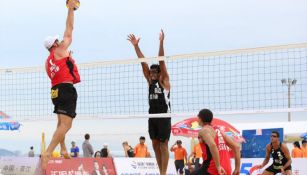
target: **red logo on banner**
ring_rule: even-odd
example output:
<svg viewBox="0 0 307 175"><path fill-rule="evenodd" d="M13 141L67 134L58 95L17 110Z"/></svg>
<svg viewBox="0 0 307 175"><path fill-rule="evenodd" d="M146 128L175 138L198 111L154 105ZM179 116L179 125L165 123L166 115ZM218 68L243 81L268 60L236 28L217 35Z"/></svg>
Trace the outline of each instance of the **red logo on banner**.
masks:
<svg viewBox="0 0 307 175"><path fill-rule="evenodd" d="M116 175L113 160L110 158L73 158L71 159L53 159L49 160L47 169L46 170L46 175Z"/></svg>

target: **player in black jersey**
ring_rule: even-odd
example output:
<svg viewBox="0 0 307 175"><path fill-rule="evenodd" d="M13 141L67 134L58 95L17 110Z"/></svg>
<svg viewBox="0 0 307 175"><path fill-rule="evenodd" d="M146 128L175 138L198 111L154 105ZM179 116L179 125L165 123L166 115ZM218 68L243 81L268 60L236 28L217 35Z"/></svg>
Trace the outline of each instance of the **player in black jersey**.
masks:
<svg viewBox="0 0 307 175"><path fill-rule="evenodd" d="M286 145L285 144L280 142L279 137L279 133L276 131L272 131L271 136L271 143L267 144L266 149L266 155L265 159L261 165L257 165L260 169L262 168L269 162L271 153L273 160L273 164L266 169L262 174L263 175L274 175L278 173L280 173L283 175L290 175L292 174L291 167L292 160L291 159L290 153Z"/></svg>
<svg viewBox="0 0 307 175"><path fill-rule="evenodd" d="M166 66L164 61L159 61L159 66L158 64L154 64L149 67L145 61L141 63L143 71L144 76L148 82L149 88L149 94L148 98L149 102L149 114L153 114L166 113L170 112L170 104L169 100L170 94L170 87L169 76L167 71ZM149 133L155 153L156 158L159 168L161 175L166 175L169 158L168 146L168 142L170 137L171 127L171 118L150 118L148 121L148 129ZM140 49L138 45L140 38L136 38L133 34L128 35L128 39L134 47L138 58L144 58L144 56ZM163 44L164 40L164 33L162 29L159 37L160 43L158 56L164 56L164 48Z"/></svg>

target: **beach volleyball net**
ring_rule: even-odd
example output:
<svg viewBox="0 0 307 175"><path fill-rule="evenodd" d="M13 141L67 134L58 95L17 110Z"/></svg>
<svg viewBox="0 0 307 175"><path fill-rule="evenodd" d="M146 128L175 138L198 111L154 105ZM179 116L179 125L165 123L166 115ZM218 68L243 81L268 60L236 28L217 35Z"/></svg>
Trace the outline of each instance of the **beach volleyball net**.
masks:
<svg viewBox="0 0 307 175"><path fill-rule="evenodd" d="M86 118L122 118L139 117L144 118L153 116L148 114L148 85L143 75L140 62L157 63L159 59L165 60L170 79L171 87L170 95L171 105L171 113L158 116L195 115L201 108L209 108L217 114L256 113L302 111L307 111L307 43L300 44L222 51L178 55L154 58L94 62L85 64L78 64L81 80L76 86L78 92L77 117ZM53 107L50 97L50 81L46 74L43 66L39 67L0 69L0 111L18 120L44 120L53 119ZM292 103L289 107L289 98Z"/></svg>

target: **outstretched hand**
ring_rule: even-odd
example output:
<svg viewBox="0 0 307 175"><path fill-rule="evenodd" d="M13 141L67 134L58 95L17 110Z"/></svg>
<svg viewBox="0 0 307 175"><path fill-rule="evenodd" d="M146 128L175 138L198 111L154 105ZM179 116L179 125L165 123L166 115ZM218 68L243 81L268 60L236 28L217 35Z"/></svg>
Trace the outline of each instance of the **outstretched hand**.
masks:
<svg viewBox="0 0 307 175"><path fill-rule="evenodd" d="M140 38L136 38L134 34L129 34L127 40L130 41L133 46L138 46L138 44L140 40Z"/></svg>
<svg viewBox="0 0 307 175"><path fill-rule="evenodd" d="M163 30L161 28L161 32L159 38L160 41L163 42L165 37Z"/></svg>
<svg viewBox="0 0 307 175"><path fill-rule="evenodd" d="M67 4L68 8L73 10L79 7L77 5L77 0L67 0Z"/></svg>

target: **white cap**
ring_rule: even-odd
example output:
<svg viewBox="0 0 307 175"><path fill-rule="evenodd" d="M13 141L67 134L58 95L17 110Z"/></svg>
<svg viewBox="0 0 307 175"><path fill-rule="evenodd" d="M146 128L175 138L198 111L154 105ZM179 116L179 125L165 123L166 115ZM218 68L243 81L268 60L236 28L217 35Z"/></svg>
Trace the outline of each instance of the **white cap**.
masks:
<svg viewBox="0 0 307 175"><path fill-rule="evenodd" d="M59 40L59 35L55 35L57 36L47 36L44 41L44 44L45 48L49 50L52 46L56 40Z"/></svg>
<svg viewBox="0 0 307 175"><path fill-rule="evenodd" d="M108 145L109 144L105 143L104 142L103 147L107 148L105 147L108 147Z"/></svg>

